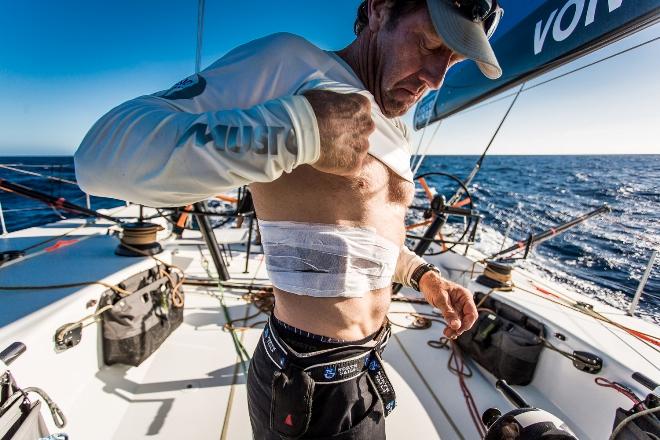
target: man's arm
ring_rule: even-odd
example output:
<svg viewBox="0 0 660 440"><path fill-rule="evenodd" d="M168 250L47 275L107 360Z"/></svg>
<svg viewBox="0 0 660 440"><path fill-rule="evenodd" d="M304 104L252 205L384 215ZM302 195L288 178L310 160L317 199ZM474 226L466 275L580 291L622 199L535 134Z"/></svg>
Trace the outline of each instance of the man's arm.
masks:
<svg viewBox="0 0 660 440"><path fill-rule="evenodd" d="M181 111L164 99L152 96L143 96L120 105L101 118L88 133L74 156L78 183L85 192L96 195L122 199L156 207L185 205L208 198L224 190L253 182L271 182L300 164L316 162L320 156L320 137L313 109L304 96L291 96L273 100L244 110L227 110L199 113L192 113Z"/></svg>
<svg viewBox="0 0 660 440"><path fill-rule="evenodd" d="M445 336L454 339L465 331L471 328L477 318L478 314L471 292L465 288L443 278L434 271L428 271L419 279L419 288L427 302L441 311L447 323L444 333ZM411 287L410 280L416 269L427 262L408 248L404 244L401 248L395 271L394 282Z"/></svg>
<svg viewBox="0 0 660 440"><path fill-rule="evenodd" d="M303 164L311 164L323 171L347 175L358 169L368 148L367 136L373 124L369 117L369 102L361 97L318 92L302 95L301 85L322 74L327 55L302 38L289 34L274 34L235 48L203 71L179 82L170 89L131 100L110 111L91 128L75 155L76 172L80 186L88 193L133 201L157 207L183 205L207 198L227 189L253 182L269 182Z"/></svg>
<svg viewBox="0 0 660 440"><path fill-rule="evenodd" d="M393 282L409 287L411 287L410 279L415 269L420 266L427 263L424 259L413 252L405 244L401 246L399 255L397 261Z"/></svg>
<svg viewBox="0 0 660 440"><path fill-rule="evenodd" d="M255 182L270 182L301 164L309 164L323 172L349 176L358 172L369 148L368 136L375 128L370 116L370 103L366 97L354 93L342 94L327 91L309 90L302 96L290 96L272 100L245 110L226 110L196 114L179 110L160 97L144 96L127 102L112 110L94 125L74 156L78 183L85 192L96 195L123 199L151 206L180 206L206 199L224 190Z"/></svg>

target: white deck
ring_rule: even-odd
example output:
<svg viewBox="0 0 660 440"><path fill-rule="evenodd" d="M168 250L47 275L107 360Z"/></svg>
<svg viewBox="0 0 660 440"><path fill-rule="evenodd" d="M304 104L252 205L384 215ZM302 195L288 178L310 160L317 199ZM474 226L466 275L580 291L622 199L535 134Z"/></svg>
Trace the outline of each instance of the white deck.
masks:
<svg viewBox="0 0 660 440"><path fill-rule="evenodd" d="M230 334L223 330L224 321L215 289L187 286L184 322L141 367L102 366L97 326L85 327L81 344L61 354L53 351L53 334L58 327L92 312L84 306L91 299L96 299L106 288L98 286L46 291L0 292L0 349L17 339L27 344L29 350L11 366L19 385L43 387L63 410L70 421L64 430L74 439L251 439L244 374L236 356ZM446 368L449 351L430 348L426 342L441 336L442 324L435 323L427 330L394 329L394 335L384 355L390 377L396 389L398 406L386 423L389 438L474 439L479 437L473 426L456 377ZM548 337L559 331L567 337L566 341L552 340L560 348L592 351L604 359L604 370L598 375L625 383L641 395L647 393L629 377L636 370L660 382L660 354L624 332L528 293L517 291L496 295L545 323ZM104 234L109 224L101 223L75 230L75 243L47 252L32 251L35 255L0 268L0 285L38 285L100 279L114 284L154 264L152 259L116 257L113 251L119 240ZM568 361L550 350L544 350L532 385L516 388L530 403L550 411L567 421L582 439L602 439L610 435L615 406L631 407L627 399L608 389L594 385L594 376L577 371ZM166 250L160 257L182 267L189 277L207 277L201 263L202 252L211 261L198 233L187 233L184 240L164 242ZM512 406L493 388L494 378L473 365L474 376L467 381L480 412L493 405L508 411ZM234 245L229 267L232 279L267 283L260 247L253 248L248 274L243 273L245 262L241 244ZM82 223L78 219L18 232L0 240L3 249L19 248ZM435 259L448 275L457 280L465 277L471 261L454 254ZM597 303L596 309L635 328L658 336L658 327ZM237 292L225 291L225 300L233 319L256 311ZM431 306L392 303L391 312L423 311L430 314ZM249 353L259 340L260 328L240 332ZM216 235L225 241L240 241L242 232L221 230ZM517 273L515 283L533 289L529 274ZM589 302L586 298L550 285L549 289ZM390 317L396 323L410 322L405 314L393 313ZM469 287L474 290L489 291L473 282ZM136 207L123 208L122 215L135 211ZM263 314L247 323L264 320Z"/></svg>

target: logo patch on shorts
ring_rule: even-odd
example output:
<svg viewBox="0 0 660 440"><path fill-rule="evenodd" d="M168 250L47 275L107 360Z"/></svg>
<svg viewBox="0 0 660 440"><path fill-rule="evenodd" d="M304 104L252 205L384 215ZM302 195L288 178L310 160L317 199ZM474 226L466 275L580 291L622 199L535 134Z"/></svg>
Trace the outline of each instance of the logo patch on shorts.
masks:
<svg viewBox="0 0 660 440"><path fill-rule="evenodd" d="M329 366L325 368L324 373L324 377L329 380L333 379L335 377L337 370L335 366Z"/></svg>

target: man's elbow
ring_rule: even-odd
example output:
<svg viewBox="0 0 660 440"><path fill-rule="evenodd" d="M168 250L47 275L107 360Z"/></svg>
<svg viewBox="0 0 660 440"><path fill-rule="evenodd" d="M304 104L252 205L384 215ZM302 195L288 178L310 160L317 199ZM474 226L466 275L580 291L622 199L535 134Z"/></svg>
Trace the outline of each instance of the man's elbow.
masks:
<svg viewBox="0 0 660 440"><path fill-rule="evenodd" d="M74 154L74 170L75 168L76 181L81 190L87 194L99 196L106 196L102 193L103 186L99 184L99 177L102 181L103 176L99 175L102 171L102 167L92 159L86 150L86 146L83 143Z"/></svg>
<svg viewBox="0 0 660 440"><path fill-rule="evenodd" d="M74 155L74 165L77 184L84 193L99 197L106 197L138 203L130 189L134 185L129 181L111 164L101 159L83 144L79 148Z"/></svg>
<svg viewBox="0 0 660 440"><path fill-rule="evenodd" d="M74 163L77 182L82 191L90 195L111 198L157 208L161 207L184 206L207 198L207 196L176 191L164 184L160 178L146 179L127 167L115 167L85 153L84 149L79 149L74 155Z"/></svg>

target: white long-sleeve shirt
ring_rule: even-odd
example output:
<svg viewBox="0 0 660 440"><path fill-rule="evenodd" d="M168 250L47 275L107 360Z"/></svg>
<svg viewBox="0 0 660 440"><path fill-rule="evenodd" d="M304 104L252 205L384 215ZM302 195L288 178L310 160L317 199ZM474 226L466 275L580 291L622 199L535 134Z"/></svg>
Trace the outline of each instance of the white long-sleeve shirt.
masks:
<svg viewBox="0 0 660 440"><path fill-rule="evenodd" d="M74 156L78 184L86 193L121 199L156 207L181 206L206 199L223 191L253 182L270 182L299 165L313 163L321 156L318 128L312 107L301 94L310 89L319 88L341 92L360 92L370 97L376 130L370 137L370 153L404 178L411 181L410 152L405 125L398 120L386 118L350 67L335 54L321 50L304 39L290 34L275 34L237 47L202 72L181 81L168 90L136 98L118 106L102 117L88 132Z"/></svg>

